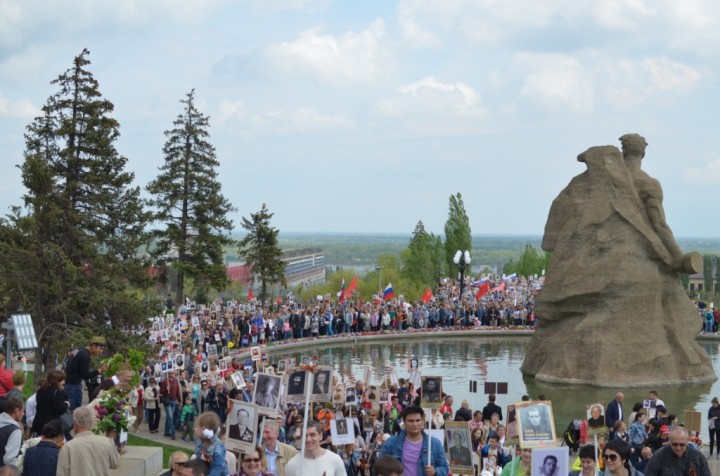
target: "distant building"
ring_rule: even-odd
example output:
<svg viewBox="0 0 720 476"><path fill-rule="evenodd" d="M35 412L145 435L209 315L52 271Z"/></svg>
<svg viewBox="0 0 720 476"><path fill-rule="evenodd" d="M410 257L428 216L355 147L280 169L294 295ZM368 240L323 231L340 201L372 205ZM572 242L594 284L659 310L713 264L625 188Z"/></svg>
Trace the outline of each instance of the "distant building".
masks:
<svg viewBox="0 0 720 476"><path fill-rule="evenodd" d="M326 275L325 261L324 252L320 249L299 249L297 250L288 250L283 253L282 259L286 264L285 276L289 288L292 288L300 284L313 285L325 283Z"/></svg>
<svg viewBox="0 0 720 476"><path fill-rule="evenodd" d="M286 263L285 276L287 282L288 288L293 288L300 284L314 285L324 283L326 278L325 260L324 253L321 249L298 249L296 250L286 250L281 259ZM229 279L247 286L251 284L252 280L252 271L251 267L243 263L238 262L236 263L229 263L226 270Z"/></svg>

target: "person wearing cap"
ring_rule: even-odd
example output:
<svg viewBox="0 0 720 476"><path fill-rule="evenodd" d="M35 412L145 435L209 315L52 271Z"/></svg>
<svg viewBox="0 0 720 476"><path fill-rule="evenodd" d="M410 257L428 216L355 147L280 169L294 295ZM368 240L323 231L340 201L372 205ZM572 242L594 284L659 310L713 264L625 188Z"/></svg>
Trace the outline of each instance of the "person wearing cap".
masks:
<svg viewBox="0 0 720 476"><path fill-rule="evenodd" d="M87 347L79 349L77 352L68 362L65 370L66 374L65 391L68 396L71 410L82 406L82 381L91 379L96 377L107 369L107 364L102 364L98 369L90 370L90 363L91 357L96 357L100 355L104 352L106 345L106 338L99 336L94 336Z"/></svg>
<svg viewBox="0 0 720 476"><path fill-rule="evenodd" d="M107 391L114 387L117 387L128 391L131 389L130 382L133 372L132 368L127 362L119 364L115 375L109 378L104 380L97 386L92 395L92 400L98 397L102 391Z"/></svg>
<svg viewBox="0 0 720 476"><path fill-rule="evenodd" d="M654 452L667 445L669 441L670 430L667 425L662 425L658 427L656 432L651 432L648 439L648 444Z"/></svg>

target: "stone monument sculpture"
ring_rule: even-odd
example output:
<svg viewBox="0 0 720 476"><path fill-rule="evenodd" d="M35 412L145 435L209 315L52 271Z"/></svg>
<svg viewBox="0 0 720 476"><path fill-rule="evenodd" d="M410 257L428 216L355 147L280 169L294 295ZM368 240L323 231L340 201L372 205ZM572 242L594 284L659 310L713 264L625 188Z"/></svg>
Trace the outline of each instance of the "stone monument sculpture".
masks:
<svg viewBox="0 0 720 476"><path fill-rule="evenodd" d="M588 169L574 178L552 203L542 243L543 250L552 252L544 285L536 301L539 325L527 351L522 368L523 372L541 381L629 387L715 381L716 377L707 354L694 340L702 325L697 312L681 285L678 272L696 273L702 269L702 259L698 253L683 254L665 220L662 189L659 183L640 168L647 144L644 138L634 133L620 137L623 151L613 146L592 147L578 156L578 161L585 163Z"/></svg>

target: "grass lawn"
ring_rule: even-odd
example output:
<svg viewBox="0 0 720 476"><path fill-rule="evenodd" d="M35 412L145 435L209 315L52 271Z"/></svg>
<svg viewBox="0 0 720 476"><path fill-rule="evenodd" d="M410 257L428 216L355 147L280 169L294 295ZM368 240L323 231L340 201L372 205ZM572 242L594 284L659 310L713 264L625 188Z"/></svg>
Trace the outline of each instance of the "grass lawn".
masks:
<svg viewBox="0 0 720 476"><path fill-rule="evenodd" d="M28 371L26 375L26 382L23 387L23 394L25 401L35 392L35 384L34 371Z"/></svg>
<svg viewBox="0 0 720 476"><path fill-rule="evenodd" d="M150 440L143 439L132 434L128 434L128 446L130 446L161 447L163 452L163 468L168 468L169 466L168 462L170 455L176 451L182 451L186 453L190 456L193 455L191 451L184 448L160 443Z"/></svg>

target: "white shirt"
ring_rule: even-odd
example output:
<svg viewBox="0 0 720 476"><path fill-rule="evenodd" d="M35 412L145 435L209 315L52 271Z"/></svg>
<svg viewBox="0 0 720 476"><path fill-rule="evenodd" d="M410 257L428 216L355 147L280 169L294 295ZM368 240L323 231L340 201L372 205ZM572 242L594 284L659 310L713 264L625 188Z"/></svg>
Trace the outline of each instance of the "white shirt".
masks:
<svg viewBox="0 0 720 476"><path fill-rule="evenodd" d="M328 450L326 450L324 455L316 459L309 459L302 457L301 453L296 454L287 464L285 470L286 476L296 476L300 474L300 467L302 464L303 470L303 474L310 476L318 476L322 475L329 476L346 476L346 471L344 463L339 455Z"/></svg>
<svg viewBox="0 0 720 476"><path fill-rule="evenodd" d="M36 400L36 392L30 397L29 397L26 403L25 413L26 417L26 422L28 427L32 427L32 423L33 423L36 412L37 403Z"/></svg>

